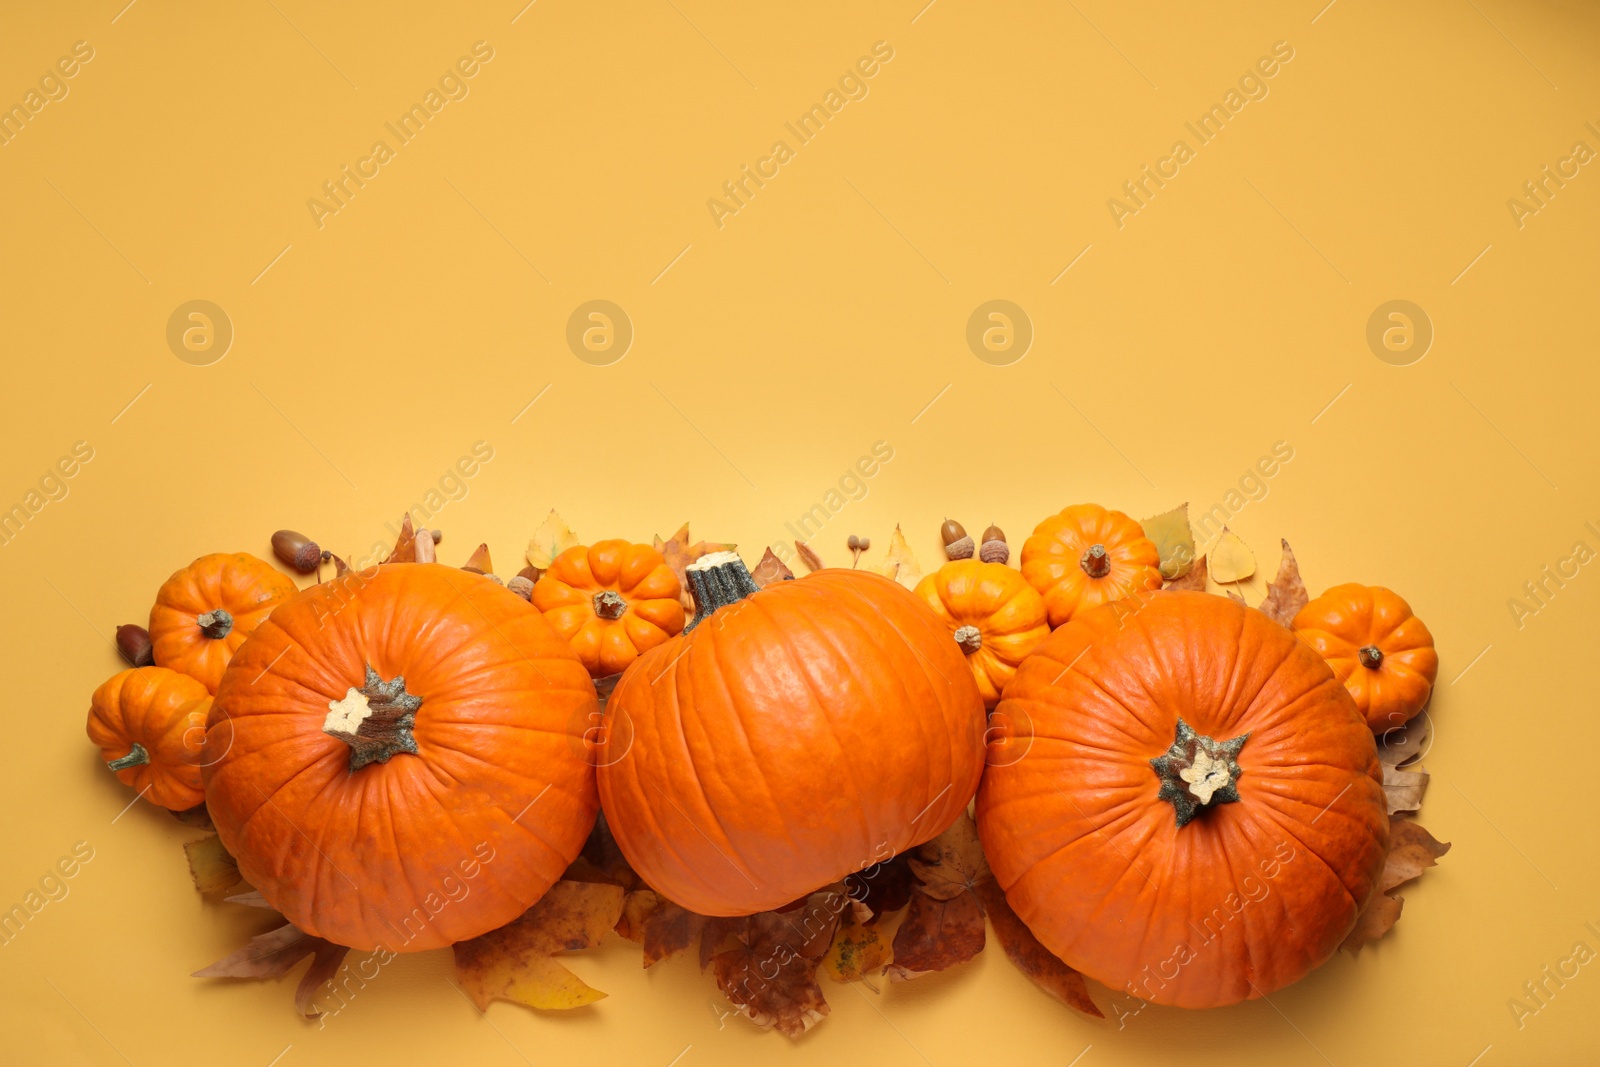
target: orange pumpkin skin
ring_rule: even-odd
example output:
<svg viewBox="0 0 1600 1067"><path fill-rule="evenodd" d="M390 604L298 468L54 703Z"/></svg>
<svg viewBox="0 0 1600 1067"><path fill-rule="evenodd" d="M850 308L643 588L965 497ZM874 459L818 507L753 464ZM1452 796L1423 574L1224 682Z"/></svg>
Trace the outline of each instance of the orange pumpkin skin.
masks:
<svg viewBox="0 0 1600 1067"><path fill-rule="evenodd" d="M1159 550L1145 535L1140 524L1125 514L1092 504L1070 506L1040 523L1024 544L1019 564L1024 577L1045 599L1051 627L1059 627L1079 612L1147 590L1160 589ZM1099 548L1104 555L1090 555Z"/></svg>
<svg viewBox="0 0 1600 1067"><path fill-rule="evenodd" d="M481 576L434 563L385 565L310 587L278 608L236 655L222 681L208 724L208 746L221 756L205 766L206 803L219 834L249 883L301 930L359 950L419 951L482 935L509 922L538 900L578 854L598 811L592 763L582 732L600 719L594 685L570 648L515 594ZM399 743L401 720L350 743L325 731L355 690L370 688L369 667L388 690L402 689L412 706L411 752ZM404 705L373 699L364 732ZM374 761L355 766L363 752Z"/></svg>
<svg viewBox="0 0 1600 1067"><path fill-rule="evenodd" d="M948 562L920 581L914 591L939 617L964 653L986 707L993 708L1018 666L1050 633L1044 600L1018 571L999 563L967 559Z"/></svg>
<svg viewBox="0 0 1600 1067"><path fill-rule="evenodd" d="M234 653L277 604L296 593L294 582L267 563L246 553L226 554L204 555L174 574L160 587L150 617L149 629L156 665L171 668L199 680L213 694ZM226 614L226 619L200 618L220 611Z"/></svg>
<svg viewBox="0 0 1600 1067"><path fill-rule="evenodd" d="M187 676L159 666L122 670L93 692L86 731L120 781L156 805L177 811L194 808L203 801L201 761L211 697L203 684Z"/></svg>
<svg viewBox="0 0 1600 1067"><path fill-rule="evenodd" d="M966 808L982 773L985 714L975 681L944 625L910 591L886 578L862 571L826 568L799 579L776 582L702 618L689 632L645 653L622 677L608 702L599 759L599 789L607 821L629 863L651 887L690 911L713 916L743 915L772 909L938 835Z"/></svg>
<svg viewBox="0 0 1600 1067"><path fill-rule="evenodd" d="M644 651L657 646L683 630L685 622L680 580L659 551L649 546L612 538L589 546L577 546L560 553L534 587L532 601L559 635L566 639L595 679L623 672Z"/></svg>
<svg viewBox="0 0 1600 1067"><path fill-rule="evenodd" d="M1194 592L1157 592L1080 615L1055 633L1021 666L995 713L989 765L977 800L978 827L985 851L1010 904L1050 952L1102 983L1158 1003L1193 1008L1221 1006L1272 993L1304 976L1336 951L1371 894L1387 856L1389 828L1375 744L1348 693L1311 649L1265 615L1220 597ZM1173 749L1180 719L1217 742L1247 734L1236 754L1236 801L1206 804L1182 827L1152 761Z"/></svg>
<svg viewBox="0 0 1600 1067"><path fill-rule="evenodd" d="M1438 660L1431 633L1403 598L1386 588L1349 583L1333 587L1309 603L1293 618L1293 630L1325 659L1348 690L1373 732L1380 735L1409 721L1426 705L1437 677Z"/></svg>

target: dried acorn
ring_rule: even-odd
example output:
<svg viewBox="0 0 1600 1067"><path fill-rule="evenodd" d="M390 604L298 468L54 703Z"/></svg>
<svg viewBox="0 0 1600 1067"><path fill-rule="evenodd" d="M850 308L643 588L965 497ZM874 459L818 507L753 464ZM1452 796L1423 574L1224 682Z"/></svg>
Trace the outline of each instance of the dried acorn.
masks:
<svg viewBox="0 0 1600 1067"><path fill-rule="evenodd" d="M301 534L291 530L283 529L275 532L271 539L272 548L276 557L286 565L298 572L304 574L312 573L322 560L323 554L317 543Z"/></svg>
<svg viewBox="0 0 1600 1067"><path fill-rule="evenodd" d="M117 628L115 641L119 652L130 665L136 668L154 665L152 640L149 633L144 627L134 624L125 624Z"/></svg>
<svg viewBox="0 0 1600 1067"><path fill-rule="evenodd" d="M513 593L525 600L531 600L534 584L533 580L522 573L506 581L506 588Z"/></svg>
<svg viewBox="0 0 1600 1067"><path fill-rule="evenodd" d="M982 561L1003 564L1008 562L1010 551L1005 539L1004 533L996 525L990 525L984 533L982 542L979 548L978 555Z"/></svg>
<svg viewBox="0 0 1600 1067"><path fill-rule="evenodd" d="M974 553L974 542L959 522L946 518L940 529L941 538L947 558L952 560L970 559Z"/></svg>

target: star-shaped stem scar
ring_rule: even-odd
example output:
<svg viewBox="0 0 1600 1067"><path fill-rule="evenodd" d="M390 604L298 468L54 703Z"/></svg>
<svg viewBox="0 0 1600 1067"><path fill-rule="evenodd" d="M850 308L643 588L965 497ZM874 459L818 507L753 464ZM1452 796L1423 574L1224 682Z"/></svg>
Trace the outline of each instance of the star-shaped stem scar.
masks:
<svg viewBox="0 0 1600 1067"><path fill-rule="evenodd" d="M367 664L365 682L360 688L351 687L342 699L329 702L323 728L324 732L345 742L351 749L350 768L353 772L373 762L383 762L400 753L417 754L418 750L412 734L416 711L422 706L422 698L407 692L403 675L385 682L374 668Z"/></svg>
<svg viewBox="0 0 1600 1067"><path fill-rule="evenodd" d="M1205 806L1239 801L1237 782L1242 772L1235 759L1249 737L1249 733L1221 742L1197 732L1180 717L1177 721L1175 739L1168 752L1149 761L1161 782L1159 798L1172 804L1175 810L1177 827L1185 826Z"/></svg>

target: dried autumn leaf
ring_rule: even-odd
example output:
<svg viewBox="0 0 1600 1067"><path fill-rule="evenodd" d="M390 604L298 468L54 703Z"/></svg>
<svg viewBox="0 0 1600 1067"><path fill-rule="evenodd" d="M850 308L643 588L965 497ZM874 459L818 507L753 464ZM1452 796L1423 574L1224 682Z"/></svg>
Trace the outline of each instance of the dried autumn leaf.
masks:
<svg viewBox="0 0 1600 1067"><path fill-rule="evenodd" d="M577 537L553 508L534 533L529 543L525 556L527 564L541 572L548 569L556 556L580 543Z"/></svg>
<svg viewBox="0 0 1600 1067"><path fill-rule="evenodd" d="M902 532L901 527L897 524L884 560L874 568L876 572L892 579L909 588L915 588L922 575L921 569L911 549Z"/></svg>
<svg viewBox="0 0 1600 1067"><path fill-rule="evenodd" d="M1386 730L1376 739L1380 761L1390 766L1402 769L1417 759L1425 752L1431 733L1431 720L1425 706L1420 712L1405 724Z"/></svg>
<svg viewBox="0 0 1600 1067"><path fill-rule="evenodd" d="M643 950L643 966L647 968L689 948L701 934L706 922L706 917L693 913L647 889L641 889L629 893L616 929L621 936L640 944Z"/></svg>
<svg viewBox="0 0 1600 1067"><path fill-rule="evenodd" d="M1163 589L1188 590L1203 592L1207 591L1208 566L1206 556L1200 556L1186 574L1176 579L1163 581Z"/></svg>
<svg viewBox="0 0 1600 1067"><path fill-rule="evenodd" d="M860 914L863 908L851 907L845 909L832 942L823 959L823 969L836 981L845 982L862 980L882 973L892 955L892 943L881 923L874 918L863 919Z"/></svg>
<svg viewBox="0 0 1600 1067"><path fill-rule="evenodd" d="M1437 841L1427 830L1414 820L1402 818L1391 820L1390 833L1390 850L1373 895L1341 947L1354 955L1365 945L1382 937L1391 929L1401 914L1403 898L1391 894L1393 889L1420 876L1450 849L1450 843Z"/></svg>
<svg viewBox="0 0 1600 1067"><path fill-rule="evenodd" d="M758 565L751 571L752 578L758 587L764 587L779 581L793 578L793 573L768 547Z"/></svg>
<svg viewBox="0 0 1600 1067"><path fill-rule="evenodd" d="M980 883L992 877L973 819L963 811L949 828L937 837L919 847L909 858L909 867L920 884L917 891L933 899L948 900L961 893L975 890Z"/></svg>
<svg viewBox="0 0 1600 1067"><path fill-rule="evenodd" d="M197 890L207 897L222 897L242 886L247 889L234 858L225 848L216 834L185 843L184 848L193 881Z"/></svg>
<svg viewBox="0 0 1600 1067"><path fill-rule="evenodd" d="M830 1012L817 979L818 968L831 943L841 910L848 906L848 899L840 889L834 888L811 894L799 907L783 912L765 912L742 919L733 934L734 946L711 956L710 963L719 988L735 1007L759 1026L773 1028L795 1039Z"/></svg>
<svg viewBox="0 0 1600 1067"><path fill-rule="evenodd" d="M825 565L817 552L806 541L796 540L794 543L798 554L801 560L810 572L824 569Z"/></svg>
<svg viewBox="0 0 1600 1067"><path fill-rule="evenodd" d="M566 1010L601 1000L606 994L588 986L553 957L562 952L596 947L623 914L624 890L618 885L560 880L536 904L516 920L492 932L453 946L459 985L483 1012L497 998L541 1009Z"/></svg>
<svg viewBox="0 0 1600 1067"><path fill-rule="evenodd" d="M977 892L998 941L1008 957L1026 975L1043 990L1069 1007L1097 1018L1103 1018L1103 1014L1090 997L1084 977L1046 949L1010 907L1003 890L992 879L980 884Z"/></svg>
<svg viewBox="0 0 1600 1067"><path fill-rule="evenodd" d="M1241 539L1225 525L1217 541L1208 554L1211 578L1220 584L1229 584L1250 578L1256 571L1256 562L1253 554Z"/></svg>
<svg viewBox="0 0 1600 1067"><path fill-rule="evenodd" d="M422 554L426 554L431 558L433 543L430 533L420 540L426 542L425 548L420 544L417 532L414 527L410 511L403 516L400 532L397 537L396 546L382 562L386 564L429 561L420 558Z"/></svg>
<svg viewBox="0 0 1600 1067"><path fill-rule="evenodd" d="M244 906L255 907L270 910L276 910L258 890L251 889L246 892L234 894L224 898L224 902Z"/></svg>
<svg viewBox="0 0 1600 1067"><path fill-rule="evenodd" d="M1309 601L1309 596L1300 574L1298 563L1287 540L1282 538L1282 556L1278 573L1268 587L1266 596L1258 607L1264 613L1286 627L1291 625L1293 619Z"/></svg>
<svg viewBox="0 0 1600 1067"><path fill-rule="evenodd" d="M1401 812L1413 812L1419 809L1430 777L1425 770L1402 770L1384 762L1383 767L1383 787L1390 816Z"/></svg>
<svg viewBox="0 0 1600 1067"><path fill-rule="evenodd" d="M1180 578L1189 573L1197 557L1197 551L1187 513L1188 504L1184 503L1172 510L1142 521L1145 536L1156 545L1160 557L1159 570L1163 578L1169 581Z"/></svg>
<svg viewBox="0 0 1600 1067"><path fill-rule="evenodd" d="M173 817L183 825L207 831L215 831L215 826L210 818L207 806L203 803L195 807L185 810L172 812Z"/></svg>
<svg viewBox="0 0 1600 1067"><path fill-rule="evenodd" d="M576 881L595 881L618 885L625 889L644 888L638 876L628 863L609 828L608 823L603 813L598 816L578 858L563 876L564 879Z"/></svg>
<svg viewBox="0 0 1600 1067"><path fill-rule="evenodd" d="M336 973L349 949L305 933L292 923L253 937L247 946L194 973L194 977L218 977L264 979L280 977L307 955L315 955L312 963L296 990L296 1007L305 1018L313 1019L322 1014L313 1010L313 1001L321 986Z"/></svg>
<svg viewBox="0 0 1600 1067"><path fill-rule="evenodd" d="M902 853L887 860L878 862L845 878L843 884L851 899L864 906L876 917L902 909L907 905L915 882L909 866L910 853Z"/></svg>
<svg viewBox="0 0 1600 1067"><path fill-rule="evenodd" d="M664 540L657 536L653 539L654 547L661 552L665 561L678 577L682 591L680 598L686 609L692 612L694 605L685 574L687 566L707 554L724 551L731 552L736 550L736 544L703 541L689 544L689 523L685 522L671 538Z"/></svg>
<svg viewBox="0 0 1600 1067"><path fill-rule="evenodd" d="M493 574L493 569L489 549L486 543L481 543L474 551L466 562L462 565L462 569L480 574Z"/></svg>
<svg viewBox="0 0 1600 1067"><path fill-rule="evenodd" d="M921 892L915 892L893 941L893 962L887 971L895 981L909 980L968 961L982 951L985 941L985 921L981 905L975 893L963 892L947 900L934 899Z"/></svg>

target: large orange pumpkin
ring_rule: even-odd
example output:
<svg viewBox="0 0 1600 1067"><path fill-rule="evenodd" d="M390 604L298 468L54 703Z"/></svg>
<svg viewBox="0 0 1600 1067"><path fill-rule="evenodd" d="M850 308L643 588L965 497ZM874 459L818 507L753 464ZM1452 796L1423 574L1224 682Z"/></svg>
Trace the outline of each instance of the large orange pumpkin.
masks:
<svg viewBox="0 0 1600 1067"><path fill-rule="evenodd" d="M658 549L612 538L587 546L576 546L559 554L534 586L531 600L552 626L571 645L593 677L600 678L623 672L642 652L683 631L685 619L679 579Z"/></svg>
<svg viewBox="0 0 1600 1067"><path fill-rule="evenodd" d="M583 731L599 719L594 684L572 651L521 598L482 576L432 563L384 565L312 587L280 606L238 652L223 679L209 720L208 744L217 755L205 770L206 800L217 830L247 880L293 923L312 934L361 950L412 951L443 946L497 929L529 908L577 857L598 810L593 770Z"/></svg>
<svg viewBox="0 0 1600 1067"><path fill-rule="evenodd" d="M599 788L607 820L627 860L649 885L681 906L704 915L742 915L772 909L938 835L966 808L983 770L984 707L971 673L945 625L910 591L881 575L833 568L757 590L736 554L710 553L686 572L698 609L694 626L685 634L644 653L622 677L608 703L599 761Z"/></svg>
<svg viewBox="0 0 1600 1067"><path fill-rule="evenodd" d="M1142 526L1128 515L1093 504L1072 505L1039 523L1023 547L1019 566L1024 577L1045 598L1051 627L1059 627L1079 612L1141 592L1161 588L1158 548L1144 533Z"/></svg>
<svg viewBox="0 0 1600 1067"><path fill-rule="evenodd" d="M151 666L120 671L93 692L86 730L91 741L100 747L102 758L118 779L155 805L179 811L197 807L203 799L201 764L207 716L211 707L211 696L199 681L166 668Z"/></svg>
<svg viewBox="0 0 1600 1067"><path fill-rule="evenodd" d="M1050 633L1044 601L1017 571L1000 563L968 558L949 561L920 581L914 590L942 620L966 658L987 707L993 707L1018 666Z"/></svg>
<svg viewBox="0 0 1600 1067"><path fill-rule="evenodd" d="M231 657L278 603L297 592L294 582L265 562L246 553L204 555L172 575L160 588L151 611L149 629L156 664L192 676L214 693Z"/></svg>
<svg viewBox="0 0 1600 1067"><path fill-rule="evenodd" d="M1220 1006L1273 993L1327 960L1352 928L1384 865L1390 835L1374 739L1344 688L1312 650L1267 616L1223 598L1195 592L1155 592L1082 614L1056 632L1022 665L996 712L991 762L978 797L978 826L987 856L1010 904L1045 946L1071 966L1112 987L1153 1002L1195 1008Z"/></svg>
<svg viewBox="0 0 1600 1067"><path fill-rule="evenodd" d="M1387 588L1350 583L1334 586L1309 603L1294 617L1293 627L1299 636L1321 654L1352 696L1372 731L1381 735L1408 722L1427 703L1437 676L1438 658L1431 633L1402 597Z"/></svg>

